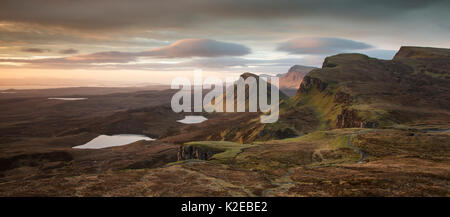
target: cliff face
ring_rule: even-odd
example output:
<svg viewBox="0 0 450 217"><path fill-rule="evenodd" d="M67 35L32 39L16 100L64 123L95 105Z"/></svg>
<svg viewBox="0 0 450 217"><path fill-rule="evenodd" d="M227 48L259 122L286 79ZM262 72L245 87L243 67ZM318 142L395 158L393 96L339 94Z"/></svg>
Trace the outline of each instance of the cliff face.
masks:
<svg viewBox="0 0 450 217"><path fill-rule="evenodd" d="M293 88L298 89L303 79L310 71L314 69L314 67L303 66L299 65L294 65L289 69L287 73L282 75L280 78L280 88Z"/></svg>
<svg viewBox="0 0 450 217"><path fill-rule="evenodd" d="M297 90L302 82L304 77L312 70L315 68L311 67L298 65L295 65L290 68L286 74L282 74L280 77L279 84L280 90L287 94L288 96L292 96L296 94Z"/></svg>
<svg viewBox="0 0 450 217"><path fill-rule="evenodd" d="M320 92L324 91L327 86L327 84L321 80L320 79L308 76L305 76L302 83L301 84L299 90L300 93L306 93L310 90L314 88L318 90Z"/></svg>
<svg viewBox="0 0 450 217"><path fill-rule="evenodd" d="M329 123L331 128L372 128L376 126L376 122L369 121L359 116L358 111L352 108L354 101L353 97L349 94L341 91L337 91L332 88L327 88L328 84L317 78L306 76L303 81L298 91L299 95L312 97L311 102L323 116L327 117L325 121ZM321 99L319 98L325 99L326 103L318 104L312 103Z"/></svg>
<svg viewBox="0 0 450 217"><path fill-rule="evenodd" d="M352 110L344 109L341 114L337 115L336 126L338 128L374 128L378 125L377 124L376 122L364 121L360 119L362 118L358 116L358 111L356 110Z"/></svg>

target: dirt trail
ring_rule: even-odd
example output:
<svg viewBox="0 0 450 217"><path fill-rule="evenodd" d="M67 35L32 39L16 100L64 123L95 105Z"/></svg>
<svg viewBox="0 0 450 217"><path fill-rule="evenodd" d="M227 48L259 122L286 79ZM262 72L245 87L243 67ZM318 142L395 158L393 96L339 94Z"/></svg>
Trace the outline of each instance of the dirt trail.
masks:
<svg viewBox="0 0 450 217"><path fill-rule="evenodd" d="M360 149L352 145L354 144L351 143L351 139L352 135L350 135L348 136L348 140L347 142L348 146L357 152L361 155L361 157L357 163L357 164L361 164L365 159L366 157L366 153Z"/></svg>
<svg viewBox="0 0 450 217"><path fill-rule="evenodd" d="M356 163L358 164L362 164L365 159L367 155L364 151L356 147L351 143L351 139L352 135L355 135L355 134L350 134L347 141L347 145L354 150L360 154L361 156L360 160ZM367 130L364 130L357 132L356 135L360 135L361 134L365 133L374 132L377 130L375 129L371 129Z"/></svg>

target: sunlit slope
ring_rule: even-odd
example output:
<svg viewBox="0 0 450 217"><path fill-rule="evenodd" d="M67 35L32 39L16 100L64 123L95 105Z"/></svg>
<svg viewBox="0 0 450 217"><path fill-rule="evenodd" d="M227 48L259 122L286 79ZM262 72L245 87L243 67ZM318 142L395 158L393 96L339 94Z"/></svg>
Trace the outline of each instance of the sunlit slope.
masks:
<svg viewBox="0 0 450 217"><path fill-rule="evenodd" d="M382 60L371 58L361 54L341 54L326 58L321 69L312 70L304 79L293 103L298 106L308 106L316 110L321 122L321 128L345 128L352 127L373 128L388 127L400 124L448 124L450 119L450 84L449 79L450 69L448 65L450 61L449 49L403 47L393 60Z"/></svg>

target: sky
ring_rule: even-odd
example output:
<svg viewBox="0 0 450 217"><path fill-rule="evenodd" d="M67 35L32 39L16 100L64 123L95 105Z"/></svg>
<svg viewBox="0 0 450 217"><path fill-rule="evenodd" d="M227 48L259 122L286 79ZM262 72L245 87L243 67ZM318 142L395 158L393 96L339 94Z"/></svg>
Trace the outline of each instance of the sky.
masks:
<svg viewBox="0 0 450 217"><path fill-rule="evenodd" d="M325 57L341 53L362 53L379 59L391 59L400 46L418 46L450 48L450 0L433 0L429 1L405 0L392 1L388 0L369 1L355 0L305 0L301 1L273 0L170 0L163 1L147 0L92 0L0 0L0 85L5 85L12 79L20 79L28 81L41 81L67 78L75 83L83 81L109 81L129 84L148 83L170 83L175 76L192 76L194 69L202 69L204 74L222 77L237 76L244 72L272 74L285 73L294 64L320 67Z"/></svg>

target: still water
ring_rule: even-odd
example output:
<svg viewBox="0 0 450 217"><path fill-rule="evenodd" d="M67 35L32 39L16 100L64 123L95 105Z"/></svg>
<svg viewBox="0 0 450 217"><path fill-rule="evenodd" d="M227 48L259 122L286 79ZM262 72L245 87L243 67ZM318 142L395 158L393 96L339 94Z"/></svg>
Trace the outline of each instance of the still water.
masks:
<svg viewBox="0 0 450 217"><path fill-rule="evenodd" d="M85 100L88 98L49 98L47 99L54 100L59 100L70 101Z"/></svg>
<svg viewBox="0 0 450 217"><path fill-rule="evenodd" d="M201 123L207 120L209 120L203 116L185 116L185 118L181 120L177 120L177 122L185 124L192 124Z"/></svg>
<svg viewBox="0 0 450 217"><path fill-rule="evenodd" d="M101 135L97 137L89 142L83 145L73 147L73 148L78 149L98 149L117 146L121 146L129 144L138 141L142 140L149 141L153 141L154 139L148 137L143 135L127 134L120 134L118 135L111 135L113 136L105 135Z"/></svg>

